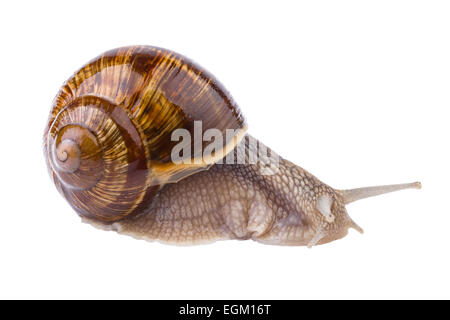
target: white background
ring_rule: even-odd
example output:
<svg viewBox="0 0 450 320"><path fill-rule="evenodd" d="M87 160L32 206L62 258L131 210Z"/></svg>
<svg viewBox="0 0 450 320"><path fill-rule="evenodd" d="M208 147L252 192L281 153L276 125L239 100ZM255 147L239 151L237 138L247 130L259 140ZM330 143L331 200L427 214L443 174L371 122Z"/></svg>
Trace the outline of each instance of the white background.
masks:
<svg viewBox="0 0 450 320"><path fill-rule="evenodd" d="M0 181L0 298L271 298L450 298L449 121L450 93L450 5L444 1L238 1L144 1L126 1L27 2L2 2L0 9L1 168ZM424 188L373 198L350 205L348 210L353 219L365 229L364 236L352 231L344 239L316 248L267 246L249 241L228 241L193 247L178 247L146 242L95 229L82 222L56 190L48 177L42 151L42 135L52 100L63 81L87 61L108 49L129 44L148 44L169 48L192 58L218 77L237 101L247 118L251 133L286 158L303 167L333 187L346 188L421 180Z"/></svg>

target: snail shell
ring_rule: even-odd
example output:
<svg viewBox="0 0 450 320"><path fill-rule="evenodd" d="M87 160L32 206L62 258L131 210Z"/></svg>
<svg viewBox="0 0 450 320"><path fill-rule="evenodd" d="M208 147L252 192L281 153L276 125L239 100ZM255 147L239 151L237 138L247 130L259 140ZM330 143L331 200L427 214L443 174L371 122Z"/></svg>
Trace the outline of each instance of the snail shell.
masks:
<svg viewBox="0 0 450 320"><path fill-rule="evenodd" d="M64 83L53 102L44 137L44 151L49 171L59 191L80 215L106 222L116 221L126 216L138 214L146 210L162 184L175 182L207 168L219 160L240 142L246 131L246 122L236 103L220 83L209 73L185 57L165 49L147 46L129 46L108 51L89 62ZM219 129L225 138L225 130L233 129L236 134L224 142L224 149L205 160L197 153L189 154L191 164L176 164L171 161L171 150L178 141L171 141L171 133L177 129L184 129L194 136L194 121L201 121L203 132L211 128ZM190 150L202 150L195 143L194 139Z"/></svg>

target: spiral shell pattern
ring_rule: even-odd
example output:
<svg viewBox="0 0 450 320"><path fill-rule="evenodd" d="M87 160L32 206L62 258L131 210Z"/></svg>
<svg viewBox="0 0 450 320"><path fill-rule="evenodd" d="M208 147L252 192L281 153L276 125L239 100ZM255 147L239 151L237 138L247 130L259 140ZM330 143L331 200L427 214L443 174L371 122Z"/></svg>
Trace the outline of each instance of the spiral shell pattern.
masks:
<svg viewBox="0 0 450 320"><path fill-rule="evenodd" d="M84 66L65 82L54 100L44 137L44 150L50 174L57 188L79 214L106 222L111 222L148 210L153 199L162 185L176 182L200 170L205 170L219 158L213 158L196 165L174 164L170 157L172 148L177 142L171 140L172 131L184 128L193 134L194 121L201 121L203 132L210 128L218 129L223 133L230 128L238 133L231 141L225 141L226 150L231 150L242 138L246 129L245 120L235 102L219 82L209 73L188 59L169 50L146 46L130 46L109 51L94 59Z"/></svg>

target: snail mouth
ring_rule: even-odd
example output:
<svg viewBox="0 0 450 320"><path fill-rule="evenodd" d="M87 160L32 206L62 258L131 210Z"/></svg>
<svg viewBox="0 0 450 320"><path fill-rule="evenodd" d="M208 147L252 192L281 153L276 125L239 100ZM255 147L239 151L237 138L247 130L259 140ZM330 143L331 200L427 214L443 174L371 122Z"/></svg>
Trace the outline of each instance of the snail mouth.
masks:
<svg viewBox="0 0 450 320"><path fill-rule="evenodd" d="M60 129L52 145L52 166L55 172L60 177L61 181L66 187L78 189L87 189L92 187L102 178L104 166L102 151L101 147L95 135L88 129L80 125L68 125Z"/></svg>

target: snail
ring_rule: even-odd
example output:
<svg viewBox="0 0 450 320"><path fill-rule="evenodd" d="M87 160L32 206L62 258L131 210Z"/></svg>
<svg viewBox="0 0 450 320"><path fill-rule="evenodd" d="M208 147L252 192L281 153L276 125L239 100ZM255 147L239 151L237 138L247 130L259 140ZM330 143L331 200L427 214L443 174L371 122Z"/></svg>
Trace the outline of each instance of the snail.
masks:
<svg viewBox="0 0 450 320"><path fill-rule="evenodd" d="M345 205L359 199L407 188L421 188L420 182L404 184L343 190L333 189L302 168L282 158L247 133L247 123L237 104L223 86L214 76L187 58L169 50L148 46L129 46L108 51L90 61L65 82L54 99L44 134L44 152L49 173L56 187L84 222L105 230L112 230L138 238L172 244L196 244L228 239L251 239L265 244L309 246L324 244L344 237L350 228L363 232L347 213Z"/></svg>

